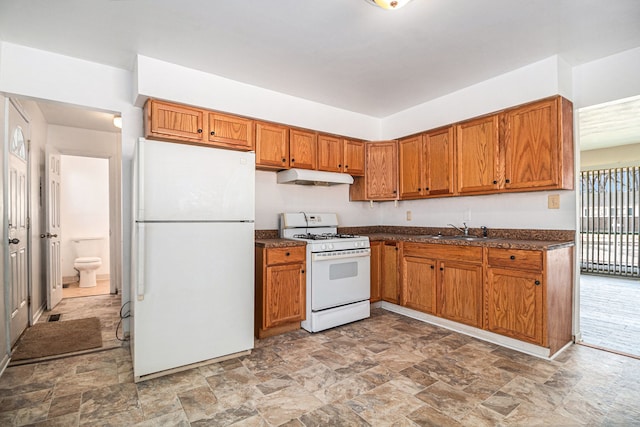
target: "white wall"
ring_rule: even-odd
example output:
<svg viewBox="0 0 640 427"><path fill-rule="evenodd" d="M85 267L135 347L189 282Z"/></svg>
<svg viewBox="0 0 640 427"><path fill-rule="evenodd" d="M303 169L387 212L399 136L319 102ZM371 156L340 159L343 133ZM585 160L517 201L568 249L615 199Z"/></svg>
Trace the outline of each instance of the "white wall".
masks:
<svg viewBox="0 0 640 427"><path fill-rule="evenodd" d="M74 268L75 250L72 240L77 238L102 237L100 253L88 254L84 256L99 256L103 259L101 267L97 270L97 274L103 276L109 274L109 163L106 159L62 155L61 160L61 238L62 272L63 277L76 276L77 272Z"/></svg>
<svg viewBox="0 0 640 427"><path fill-rule="evenodd" d="M578 66L573 69L573 77L574 107L576 109L630 97L640 95L640 47L629 50Z"/></svg>
<svg viewBox="0 0 640 427"><path fill-rule="evenodd" d="M5 276L5 246L3 243L0 247L0 279L4 285L0 289L0 375L4 370L8 362L10 345L9 340L9 322L6 321L6 316L5 301L9 298L4 296L8 289L4 284L8 282ZM2 164L2 173L0 173L0 186L4 189L4 167L6 140L7 139L5 127L5 98L0 92L0 142L2 142L2 149L0 149L0 164ZM0 241L5 242L6 237L5 234L4 220L2 220L2 225L0 228ZM4 218L5 213L4 208L4 197L0 197L0 218ZM0 65L1 63L1 55L0 57Z"/></svg>

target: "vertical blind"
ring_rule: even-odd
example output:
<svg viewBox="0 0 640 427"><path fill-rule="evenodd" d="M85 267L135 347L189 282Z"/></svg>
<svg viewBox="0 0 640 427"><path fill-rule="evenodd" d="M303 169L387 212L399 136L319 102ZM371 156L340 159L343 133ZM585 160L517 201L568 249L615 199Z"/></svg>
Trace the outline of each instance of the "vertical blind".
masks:
<svg viewBox="0 0 640 427"><path fill-rule="evenodd" d="M631 277L640 277L639 238L640 166L581 172L581 227L580 232L582 241L581 258L581 272Z"/></svg>

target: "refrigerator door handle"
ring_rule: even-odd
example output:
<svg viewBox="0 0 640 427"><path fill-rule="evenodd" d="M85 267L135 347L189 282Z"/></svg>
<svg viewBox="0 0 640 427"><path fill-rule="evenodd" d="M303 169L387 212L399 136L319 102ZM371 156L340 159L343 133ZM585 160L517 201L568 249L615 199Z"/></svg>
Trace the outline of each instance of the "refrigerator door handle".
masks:
<svg viewBox="0 0 640 427"><path fill-rule="evenodd" d="M137 275L136 273L137 279L136 288L137 300L140 301L144 300L145 288L145 264L144 266L145 258L145 225L139 222L137 232Z"/></svg>
<svg viewBox="0 0 640 427"><path fill-rule="evenodd" d="M138 150L137 157L137 201L138 199L137 208L138 212L136 212L137 216L137 219L142 220L144 219L145 198L144 189L145 166L145 162L144 147L145 141L141 139L137 145Z"/></svg>

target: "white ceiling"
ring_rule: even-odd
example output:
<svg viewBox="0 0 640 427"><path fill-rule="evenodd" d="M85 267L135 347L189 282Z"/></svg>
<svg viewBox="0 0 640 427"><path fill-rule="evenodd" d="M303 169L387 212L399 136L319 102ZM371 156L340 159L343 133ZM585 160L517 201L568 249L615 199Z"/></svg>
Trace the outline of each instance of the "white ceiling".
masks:
<svg viewBox="0 0 640 427"><path fill-rule="evenodd" d="M84 108L52 102L38 101L37 103L45 119L48 124L80 128L115 133L119 133L120 129L115 127L113 123L114 114L105 112L88 110Z"/></svg>
<svg viewBox="0 0 640 427"><path fill-rule="evenodd" d="M383 117L556 54L573 66L640 46L640 1L636 0L416 0L398 11L387 11L371 6L364 0L180 0L0 0L0 39L6 41L132 70L136 53L212 73L265 88L376 117Z"/></svg>
<svg viewBox="0 0 640 427"><path fill-rule="evenodd" d="M625 99L580 109L578 114L580 139L580 150L584 151L615 146L640 143L640 96Z"/></svg>

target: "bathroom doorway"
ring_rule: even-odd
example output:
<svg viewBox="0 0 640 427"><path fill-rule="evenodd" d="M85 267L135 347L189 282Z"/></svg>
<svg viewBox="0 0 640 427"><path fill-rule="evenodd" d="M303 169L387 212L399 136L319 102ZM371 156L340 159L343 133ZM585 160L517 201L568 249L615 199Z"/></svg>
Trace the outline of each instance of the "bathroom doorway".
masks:
<svg viewBox="0 0 640 427"><path fill-rule="evenodd" d="M63 299L78 297L111 294L110 277L110 264L109 183L109 159L71 155L61 155L61 166L60 213L62 237L61 242L61 265L63 289ZM80 263L79 259L93 258L94 261ZM81 274L89 278L81 280Z"/></svg>

